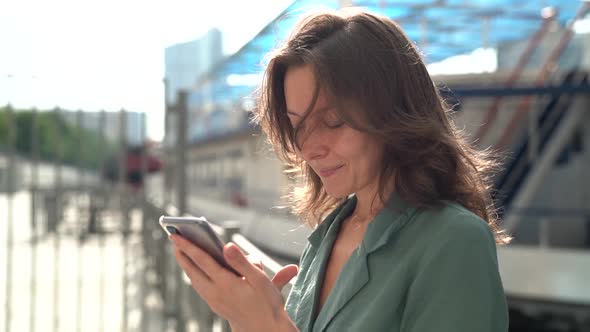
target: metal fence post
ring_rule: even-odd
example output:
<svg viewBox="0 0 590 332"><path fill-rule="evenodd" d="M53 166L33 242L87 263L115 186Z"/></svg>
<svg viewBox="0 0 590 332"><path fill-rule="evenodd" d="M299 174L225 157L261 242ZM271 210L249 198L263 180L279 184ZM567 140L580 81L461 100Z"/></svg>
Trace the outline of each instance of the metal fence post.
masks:
<svg viewBox="0 0 590 332"><path fill-rule="evenodd" d="M96 205L101 204L103 209L108 208L107 194L105 188L100 179L98 179L97 188L97 194L91 197L89 222L88 233L99 233L99 238L98 242L99 248L99 270L102 271L106 265L105 260L105 244L106 246L105 236L100 229L99 225L100 216ZM105 147L106 139L105 130L106 132L106 112L102 109L99 114L99 133L100 151L96 151L100 156L107 157L98 164L102 165L99 169L98 176L102 176L102 173L107 170L102 168L108 167L108 160L109 156L107 154L109 149ZM104 319L105 319L104 305L105 301L105 279L103 274L101 273L99 277L99 310L97 314L99 323L98 330L99 332L103 332L105 329ZM98 199L98 203L95 201Z"/></svg>
<svg viewBox="0 0 590 332"><path fill-rule="evenodd" d="M121 331L127 331L128 325L128 298L127 294L128 282L127 269L128 257L128 242L130 234L129 213L129 200L127 194L127 189L126 185L127 173L127 114L125 110L121 109L119 113L119 139L120 141L118 181L121 218L120 222L122 223L121 236L121 242L123 249L123 264L122 283L123 287L122 302L122 310Z"/></svg>
<svg viewBox="0 0 590 332"><path fill-rule="evenodd" d="M83 175L82 171L83 163L82 156L83 122L83 114L81 110L76 111L76 120L75 124L77 140L76 145L76 152L78 156L76 164L76 175L75 196L73 200L78 214L77 227L78 237L76 243L77 266L76 287L76 315L75 319L76 325L76 331L82 331L82 316L83 306L82 293L84 276L83 275L83 256L84 250L83 241L86 234L84 234L85 231L82 225L83 219L81 215L81 199L83 184ZM102 273L105 271L101 271L98 273Z"/></svg>
<svg viewBox="0 0 590 332"><path fill-rule="evenodd" d="M147 331L147 319L146 314L147 308L145 304L147 289L146 273L150 267L149 261L149 254L146 249L146 245L149 240L147 236L148 225L147 224L148 218L146 218L146 201L147 179L147 158L149 150L147 145L146 132L146 114L142 112L140 122L140 135L141 139L140 168L141 187L139 203L140 203L141 215L141 226L142 256L143 264L139 288L141 305L140 303L141 320L140 323L141 331Z"/></svg>
<svg viewBox="0 0 590 332"><path fill-rule="evenodd" d="M187 117L187 92L183 91L178 93L176 109L177 127L177 147L176 151L177 195L176 204L180 215L187 213L186 170L187 126L188 128ZM183 270L177 265L175 265L176 276L175 309L176 331L183 332L187 329L180 304L183 294Z"/></svg>
<svg viewBox="0 0 590 332"><path fill-rule="evenodd" d="M7 247L6 254L5 305L5 332L11 331L12 318L12 312L11 308L12 302L12 278L13 248L14 244L13 231L13 194L15 190L15 178L12 173L16 171L15 155L16 145L17 129L13 111L9 104L7 108L8 141L8 158L5 180L7 199L7 210L6 216L7 220L6 227L6 245Z"/></svg>
<svg viewBox="0 0 590 332"><path fill-rule="evenodd" d="M187 188L186 184L187 176L187 169L186 165L187 159L187 135L188 125L187 94L184 90L178 93L178 103L176 109L178 122L177 123L177 154L176 158L177 188L177 207L181 215L187 212Z"/></svg>
<svg viewBox="0 0 590 332"><path fill-rule="evenodd" d="M55 196L51 201L54 205L54 215L52 216L54 220L48 220L48 224L53 222L52 229L54 237L54 258L53 281L53 331L60 331L60 325L59 299L60 289L59 277L60 257L60 253L61 243L58 228L63 216L62 211L63 194L62 181L62 164L64 157L64 147L62 141L62 133L58 130L57 132L59 137L56 141L56 157L54 165L55 167L54 177L55 175L54 190ZM57 124L61 123L62 117L61 112L59 108L54 108L54 114L55 120Z"/></svg>
<svg viewBox="0 0 590 332"><path fill-rule="evenodd" d="M31 198L31 244L32 248L31 259L31 275L30 286L31 290L30 309L30 331L36 331L36 313L37 283L36 281L37 267L38 239L37 200L39 196L38 186L39 178L38 166L39 156L38 120L38 114L36 109L33 109L32 113L31 136L31 157L32 161L31 168L31 182L30 186Z"/></svg>

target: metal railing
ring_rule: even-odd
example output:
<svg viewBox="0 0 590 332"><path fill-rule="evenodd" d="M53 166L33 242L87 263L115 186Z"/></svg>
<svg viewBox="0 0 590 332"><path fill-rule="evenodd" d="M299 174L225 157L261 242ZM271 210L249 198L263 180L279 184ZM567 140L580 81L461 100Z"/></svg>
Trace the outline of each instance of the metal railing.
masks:
<svg viewBox="0 0 590 332"><path fill-rule="evenodd" d="M527 64L530 60L538 46L542 41L551 26L555 23L555 19L557 15L557 11L553 8L547 8L543 16L542 25L530 39L525 49L518 59L517 63L511 72L509 78L504 82L504 87L509 88L513 87L518 80ZM476 142L481 142L485 137L495 120L504 96L500 95L495 98L487 110L485 118L475 135Z"/></svg>
<svg viewBox="0 0 590 332"><path fill-rule="evenodd" d="M122 310L118 314L120 325L106 324L107 316L114 316L112 307L107 312L106 293L112 277L107 278L109 270L104 262L105 253L110 250L106 241L118 237L117 233L109 234L93 232L97 239L89 239L87 226L96 220L96 208L100 201L108 202L109 206L103 204L102 209L114 212L112 206L115 201L122 201L119 196L107 196L106 185L99 185L97 172L82 164L83 158L69 160L69 166L64 163L65 151L77 156L83 155L84 143L82 125L84 114L80 111L73 113L75 120L66 124L61 110L41 112L35 110L15 112L9 107L2 110L8 118L9 140L2 142L7 153L0 157L7 161L0 166L5 179L0 194L3 216L0 245L6 254L3 258L6 273L0 276L5 282L2 292L6 295L1 316L3 331L38 331L84 330L91 324L98 327L99 331L118 329L127 331L127 292L120 291ZM129 245L126 239L122 238L120 247L123 251L121 265L108 267L125 269ZM50 159L41 160L42 153L49 143L53 144ZM98 256L99 270L87 263ZM124 290L127 274L121 273ZM42 126L52 126L52 130L42 129ZM91 283L93 290L89 296L88 288ZM104 132L104 120L102 124L100 132ZM119 221L113 230L118 231ZM89 298L95 303L85 303ZM49 133L52 137L42 137ZM64 147L69 143L69 151Z"/></svg>
<svg viewBox="0 0 590 332"><path fill-rule="evenodd" d="M148 174L149 153L141 154L141 166L131 177L127 155L129 114L124 111L109 114L102 112L94 119L82 112L75 112L70 123L59 123L63 128L55 133L54 159L41 158L44 131L39 130L40 119L49 113L32 111L30 127L21 125L24 114L8 109L8 140L0 150L0 209L4 222L0 232L3 288L0 292L5 300L0 318L3 331L83 331L91 326L101 331L187 331L198 325L200 331L229 330L229 325L217 317L197 295L174 260L171 244L157 222L161 214L181 215L181 208L172 206L169 201L171 188L164 182L160 192L147 193L143 185ZM234 221L217 221L214 227L225 241L234 241L247 255L253 255L262 261L265 272L272 276L282 267L240 234L240 224ZM98 169L83 165L82 155L89 144L84 138L84 127L89 121L99 123L93 130L101 143L93 153L105 156ZM109 141L107 137L108 121L118 123L118 134ZM53 110L52 114L58 119L66 118L62 110ZM145 118L142 119L140 137L145 140ZM175 145L173 157L187 152ZM116 159L110 171L105 170L109 158ZM132 181L138 173L143 182L139 186ZM78 157L66 162L67 152ZM67 131L76 130L76 135L67 138ZM178 202L187 201L185 191ZM283 290L286 297L290 288L288 284ZM31 151L22 151L21 147L28 145ZM172 174L185 167L174 167ZM107 152L110 143L116 147Z"/></svg>
<svg viewBox="0 0 590 332"><path fill-rule="evenodd" d="M571 40L574 34L574 24L585 16L590 10L590 2L583 2L575 16L567 25L563 34L556 45L546 59L541 69L538 73L534 82L537 87L543 87L550 76L557 68L559 59ZM504 129L498 141L494 143L494 148L498 150L503 150L509 145L514 134L529 110L532 99L532 96L525 96L517 107L516 111L513 112L508 124Z"/></svg>

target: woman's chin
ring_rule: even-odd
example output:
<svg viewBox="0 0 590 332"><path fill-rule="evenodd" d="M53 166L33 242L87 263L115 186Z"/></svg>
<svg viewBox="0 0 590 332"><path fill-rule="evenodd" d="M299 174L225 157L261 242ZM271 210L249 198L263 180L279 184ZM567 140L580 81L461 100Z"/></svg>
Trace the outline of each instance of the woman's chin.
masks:
<svg viewBox="0 0 590 332"><path fill-rule="evenodd" d="M325 186L324 188L326 192L330 197L338 199L348 197L352 192L343 188L334 188L329 186Z"/></svg>

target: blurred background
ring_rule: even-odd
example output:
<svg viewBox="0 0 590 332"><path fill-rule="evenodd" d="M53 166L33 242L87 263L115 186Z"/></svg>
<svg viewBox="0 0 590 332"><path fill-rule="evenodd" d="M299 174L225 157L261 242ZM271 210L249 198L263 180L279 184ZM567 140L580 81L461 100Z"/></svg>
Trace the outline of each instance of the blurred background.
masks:
<svg viewBox="0 0 590 332"><path fill-rule="evenodd" d="M503 226L515 237L512 244L498 248L499 266L510 308L510 331L590 331L590 82L590 2L578 0L400 0L152 1L22 1L0 2L0 300L0 331L227 331L227 324L214 316L192 290L173 259L168 241L157 222L161 214L207 216L225 241L234 241L246 252L260 257L269 275L286 263L297 262L310 230L291 215L283 200L292 182L284 173L285 168L273 155L257 127L248 122L254 103L253 93L261 79L266 53L286 38L300 15L308 10L359 6L394 19L420 48L434 81L454 108L454 120L480 149L492 148L503 152L503 169L493 178Z"/></svg>

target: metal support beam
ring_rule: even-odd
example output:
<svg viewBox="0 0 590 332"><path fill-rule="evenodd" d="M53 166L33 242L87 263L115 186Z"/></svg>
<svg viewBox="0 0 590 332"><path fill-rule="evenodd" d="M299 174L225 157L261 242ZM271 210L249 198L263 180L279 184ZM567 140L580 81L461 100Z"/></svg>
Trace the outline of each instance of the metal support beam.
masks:
<svg viewBox="0 0 590 332"><path fill-rule="evenodd" d="M576 98L554 134L552 139L548 144L544 152L539 158L529 175L524 181L521 189L516 195L512 205L517 207L528 206L535 196L539 188L545 179L546 175L552 168L560 153L568 143L572 134L583 122L584 118L589 115L585 112L581 112L590 101L589 98ZM503 226L509 233L514 231L522 216L515 214L509 212L504 221Z"/></svg>

